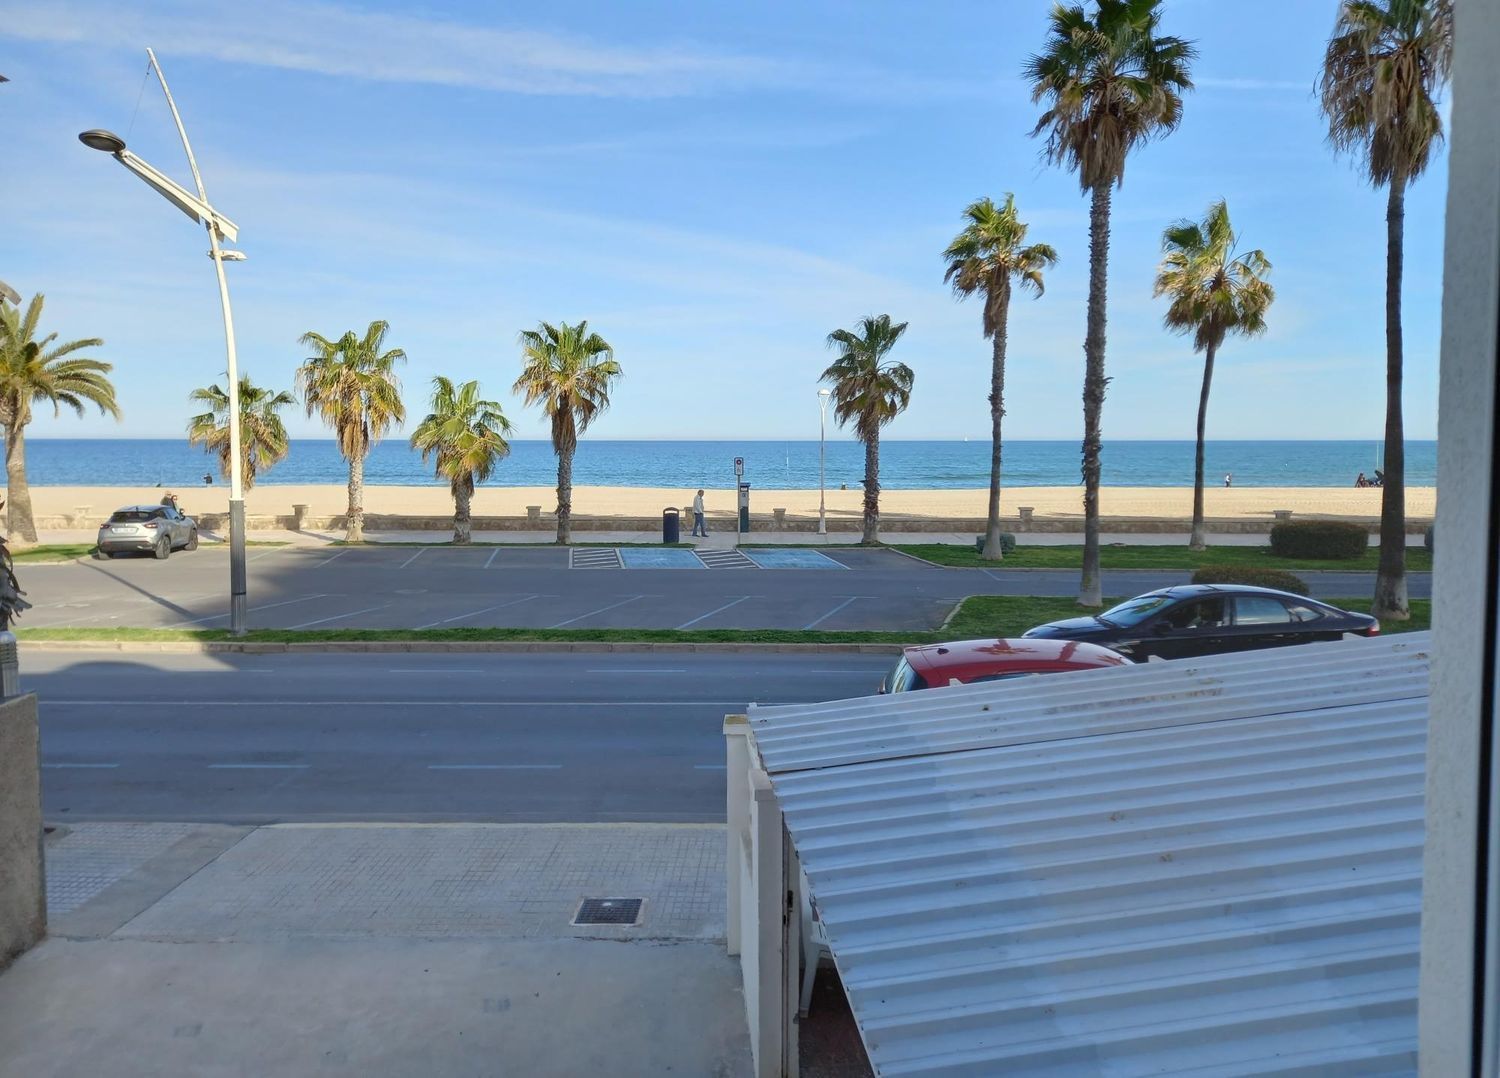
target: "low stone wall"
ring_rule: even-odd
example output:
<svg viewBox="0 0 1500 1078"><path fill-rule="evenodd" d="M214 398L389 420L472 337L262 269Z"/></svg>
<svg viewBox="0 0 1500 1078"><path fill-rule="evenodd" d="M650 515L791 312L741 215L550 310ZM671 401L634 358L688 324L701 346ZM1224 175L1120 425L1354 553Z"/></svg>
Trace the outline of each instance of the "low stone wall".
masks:
<svg viewBox="0 0 1500 1078"><path fill-rule="evenodd" d="M882 516L881 531L888 533L984 533L985 519L924 518L887 514ZM345 530L344 515L318 517L299 513L247 516L247 530L276 530L334 532ZM452 517L369 513L364 520L367 532L403 531L452 532ZM1103 532L1118 534L1180 534L1188 531L1188 521L1175 518L1104 517L1101 522ZM1083 518L1073 516L1052 518L1003 519L1003 530L1017 534L1082 534ZM573 531L659 531L661 517L594 517L585 515L572 518ZM506 516L474 516L470 525L474 531L554 530L556 526L556 514L544 513L536 517ZM751 529L756 532L816 533L817 518L751 514ZM1260 518L1210 519L1204 525L1210 534L1268 534L1275 520ZM38 529L97 528L104 518L69 516L37 517ZM208 513L196 517L203 531L218 533L228 531L228 514ZM826 530L840 534L858 534L863 528L859 518L829 518ZM709 515L710 530L731 531L736 527L733 515ZM1432 522L1429 518L1407 518L1407 534L1422 534ZM1373 536L1379 533L1378 517L1353 521L1366 527ZM1305 515L1294 519L1308 520L1325 518ZM681 519L685 529L692 517Z"/></svg>
<svg viewBox="0 0 1500 1078"><path fill-rule="evenodd" d="M46 931L46 913L39 766L39 749L36 696L28 694L0 701L0 970L43 938Z"/></svg>

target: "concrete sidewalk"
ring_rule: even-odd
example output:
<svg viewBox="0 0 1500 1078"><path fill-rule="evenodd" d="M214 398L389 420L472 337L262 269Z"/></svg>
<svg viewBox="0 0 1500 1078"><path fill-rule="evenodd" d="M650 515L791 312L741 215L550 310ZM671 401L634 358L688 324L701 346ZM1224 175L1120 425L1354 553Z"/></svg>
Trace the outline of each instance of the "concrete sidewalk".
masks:
<svg viewBox="0 0 1500 1078"><path fill-rule="evenodd" d="M202 825L85 823L53 835L47 846L52 937L0 976L0 1074L33 1076L201 1074L226 1075L744 1075L751 1068L738 969L722 947L724 830L720 826L584 825L288 825L254 828ZM574 926L573 918L584 898L643 898L638 925Z"/></svg>

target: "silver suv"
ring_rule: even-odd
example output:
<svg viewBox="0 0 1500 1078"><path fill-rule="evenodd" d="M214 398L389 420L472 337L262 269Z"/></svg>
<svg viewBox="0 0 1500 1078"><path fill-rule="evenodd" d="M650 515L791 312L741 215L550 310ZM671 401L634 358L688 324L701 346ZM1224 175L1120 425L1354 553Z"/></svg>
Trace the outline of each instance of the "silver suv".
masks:
<svg viewBox="0 0 1500 1078"><path fill-rule="evenodd" d="M120 508L99 528L95 558L111 557L117 553L133 551L149 551L159 560L165 560L174 549L195 550L198 545L196 522L171 505L137 505Z"/></svg>

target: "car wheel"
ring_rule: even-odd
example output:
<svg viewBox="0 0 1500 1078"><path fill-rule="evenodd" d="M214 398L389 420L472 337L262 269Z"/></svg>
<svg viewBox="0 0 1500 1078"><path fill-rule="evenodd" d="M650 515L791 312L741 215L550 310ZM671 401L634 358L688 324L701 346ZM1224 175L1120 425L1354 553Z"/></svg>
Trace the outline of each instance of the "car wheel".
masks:
<svg viewBox="0 0 1500 1078"><path fill-rule="evenodd" d="M95 560L107 560L112 556L107 552L103 551L96 548L92 553L92 558Z"/></svg>
<svg viewBox="0 0 1500 1078"><path fill-rule="evenodd" d="M193 551L197 549L199 544L198 534L196 529L191 530L187 541L183 549L187 551Z"/></svg>
<svg viewBox="0 0 1500 1078"><path fill-rule="evenodd" d="M153 550L154 556L157 560L165 560L170 556L171 550L171 545L169 537L163 536L157 542Z"/></svg>

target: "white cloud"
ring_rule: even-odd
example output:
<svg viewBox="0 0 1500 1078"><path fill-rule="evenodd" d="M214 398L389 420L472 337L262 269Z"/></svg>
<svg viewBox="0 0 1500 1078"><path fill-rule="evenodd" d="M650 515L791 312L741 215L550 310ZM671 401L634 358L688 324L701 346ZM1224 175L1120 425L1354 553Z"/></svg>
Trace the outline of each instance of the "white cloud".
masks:
<svg viewBox="0 0 1500 1078"><path fill-rule="evenodd" d="M605 46L536 31L483 27L456 22L358 11L324 3L292 3L282 0L251 4L164 2L147 11L94 0L23 1L9 5L2 32L11 37L57 43L107 43L113 47L154 45L160 52L369 80L440 84L514 93L656 97L779 81L788 75L777 61L679 46L636 48Z"/></svg>

